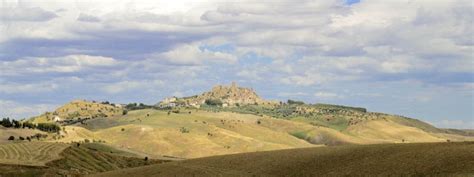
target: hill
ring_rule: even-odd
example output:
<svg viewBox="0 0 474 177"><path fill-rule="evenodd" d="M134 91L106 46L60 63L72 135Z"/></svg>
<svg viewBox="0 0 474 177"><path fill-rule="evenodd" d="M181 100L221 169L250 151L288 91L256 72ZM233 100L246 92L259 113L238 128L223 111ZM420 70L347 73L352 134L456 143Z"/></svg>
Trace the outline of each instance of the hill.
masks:
<svg viewBox="0 0 474 177"><path fill-rule="evenodd" d="M347 144L409 143L420 142L436 142L457 141L474 140L474 137L464 136L452 134L427 132L415 127L405 126L389 119L379 119L367 121L346 127L343 131L329 127L317 125L294 119L284 119L258 115L227 112L215 112L201 109L181 108L176 109L176 113L166 110L146 109L129 111L127 115L92 119L87 121L83 124L65 126L65 131L61 131L62 138L53 141L61 142L98 141L104 142L112 147L155 158L173 157L186 158L194 158L237 153L321 146L330 146Z"/></svg>
<svg viewBox="0 0 474 177"><path fill-rule="evenodd" d="M168 156L187 158L192 158L217 155L246 152L270 150L303 147L310 147L314 145L293 136L284 131L278 131L258 125L257 121L260 117L252 115L247 115L231 113L217 113L202 111L194 109L181 109L181 113L174 113L168 114L168 111L164 111L149 109L131 111L125 116L118 118L101 118L88 121L86 125L79 125L92 130L91 132L96 139L101 139L116 147L148 154L155 157Z"/></svg>
<svg viewBox="0 0 474 177"><path fill-rule="evenodd" d="M424 143L402 144L356 145L332 147L321 147L249 153L202 158L154 165L108 172L92 175L97 177L120 176L204 176L300 176L469 176L474 175L474 142L463 142L461 143Z"/></svg>
<svg viewBox="0 0 474 177"><path fill-rule="evenodd" d="M440 129L418 120L396 115L391 115L382 113L370 112L366 108L324 104L307 104L301 101L289 100L285 102L270 102L259 97L252 89L239 87L234 83L230 86L215 86L211 91L190 97L166 99L157 107L140 104L130 104L124 107L105 103L98 103L82 101L74 101L59 108L55 112L45 114L37 118L32 118L33 122L48 121L48 115L66 116L68 120L81 120L79 121L59 121L63 125L60 132L50 141L67 143L72 142L104 142L114 148L155 158L196 158L219 155L261 151L323 146L332 146L348 144L410 143L423 142L473 141L474 137L464 130L452 130Z"/></svg>
<svg viewBox="0 0 474 177"><path fill-rule="evenodd" d="M248 88L238 87L234 81L230 86L220 85L214 86L211 91L205 92L199 95L190 96L181 98L173 97L167 98L159 103L159 106L163 107L186 106L200 107L201 105L206 104L217 105L227 107L227 106L234 107L232 106L251 105L274 105L278 103L261 99L252 88Z"/></svg>
<svg viewBox="0 0 474 177"><path fill-rule="evenodd" d="M81 119L90 119L102 117L110 117L123 114L123 109L121 105L113 105L106 102L102 103L98 103L94 101L91 102L83 100L74 100L58 108L52 112L47 112L44 114L33 118L28 121L35 123L50 122L66 122Z"/></svg>

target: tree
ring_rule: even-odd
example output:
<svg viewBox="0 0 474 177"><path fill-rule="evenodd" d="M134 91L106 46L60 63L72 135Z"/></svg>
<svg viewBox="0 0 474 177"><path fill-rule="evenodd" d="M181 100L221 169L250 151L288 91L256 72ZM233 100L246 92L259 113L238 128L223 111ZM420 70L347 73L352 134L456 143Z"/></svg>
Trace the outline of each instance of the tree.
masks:
<svg viewBox="0 0 474 177"><path fill-rule="evenodd" d="M12 125L13 123L14 128L21 128L22 125L20 124L22 123L16 120L12 120Z"/></svg>
<svg viewBox="0 0 474 177"><path fill-rule="evenodd" d="M7 139L13 141L15 139L14 136L11 136Z"/></svg>
<svg viewBox="0 0 474 177"><path fill-rule="evenodd" d="M41 130L42 131L56 133L60 131L61 129L59 125L52 123L40 123L37 125L37 129Z"/></svg>
<svg viewBox="0 0 474 177"><path fill-rule="evenodd" d="M306 104L302 101L298 101L289 99L287 102L288 104L293 105L291 104L300 105Z"/></svg>
<svg viewBox="0 0 474 177"><path fill-rule="evenodd" d="M13 126L13 124L8 117L7 118L3 118L1 122L1 125L8 128Z"/></svg>

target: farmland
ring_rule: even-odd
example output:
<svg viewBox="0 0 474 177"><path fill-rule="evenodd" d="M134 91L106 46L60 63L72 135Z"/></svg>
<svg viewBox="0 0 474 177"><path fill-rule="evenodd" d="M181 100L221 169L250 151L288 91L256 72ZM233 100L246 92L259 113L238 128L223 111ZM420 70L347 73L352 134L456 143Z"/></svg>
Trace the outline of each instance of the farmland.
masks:
<svg viewBox="0 0 474 177"><path fill-rule="evenodd" d="M20 143L14 143L4 144L0 145L0 163L5 164L27 165L32 166L44 166L46 163L60 158L59 154L70 145L62 143L35 142L22 142Z"/></svg>
<svg viewBox="0 0 474 177"><path fill-rule="evenodd" d="M350 145L334 147L322 147L260 152L237 154L202 158L154 165L101 173L94 175L99 177L120 176L186 176L291 176L297 177L302 176L469 176L474 175L474 142L461 142L459 143L421 143L399 144L357 145Z"/></svg>

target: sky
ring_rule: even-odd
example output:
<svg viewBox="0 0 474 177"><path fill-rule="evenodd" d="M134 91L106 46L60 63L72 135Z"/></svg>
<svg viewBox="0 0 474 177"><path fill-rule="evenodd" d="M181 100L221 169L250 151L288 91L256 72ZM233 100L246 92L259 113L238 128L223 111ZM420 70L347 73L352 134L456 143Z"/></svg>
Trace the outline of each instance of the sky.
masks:
<svg viewBox="0 0 474 177"><path fill-rule="evenodd" d="M373 112L383 112L416 118L440 127L474 129L473 103L474 77L474 64L473 3L469 0L385 0L331 0L317 1L295 0L217 0L202 1L190 0L156 1L134 0L76 0L46 0L42 1L0 0L0 117L7 116L19 119L41 114L75 99L99 100L120 103L141 102L152 105L169 96L186 96L198 94L217 84L229 84L234 80L241 86L254 88L261 97L272 100L298 99L310 103L328 103L364 107Z"/></svg>

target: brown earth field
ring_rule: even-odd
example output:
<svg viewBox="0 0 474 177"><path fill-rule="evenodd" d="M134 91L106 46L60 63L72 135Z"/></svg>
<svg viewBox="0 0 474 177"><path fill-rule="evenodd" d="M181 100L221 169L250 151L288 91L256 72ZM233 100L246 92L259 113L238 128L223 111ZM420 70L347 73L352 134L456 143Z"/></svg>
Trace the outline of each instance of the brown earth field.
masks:
<svg viewBox="0 0 474 177"><path fill-rule="evenodd" d="M455 143L421 143L399 144L353 145L349 145L330 147L319 147L258 152L216 156L172 162L106 172L92 175L101 177L124 176L130 177L137 176L220 176L224 177L235 176L293 176L297 177L308 176L474 176L474 142L459 142Z"/></svg>

